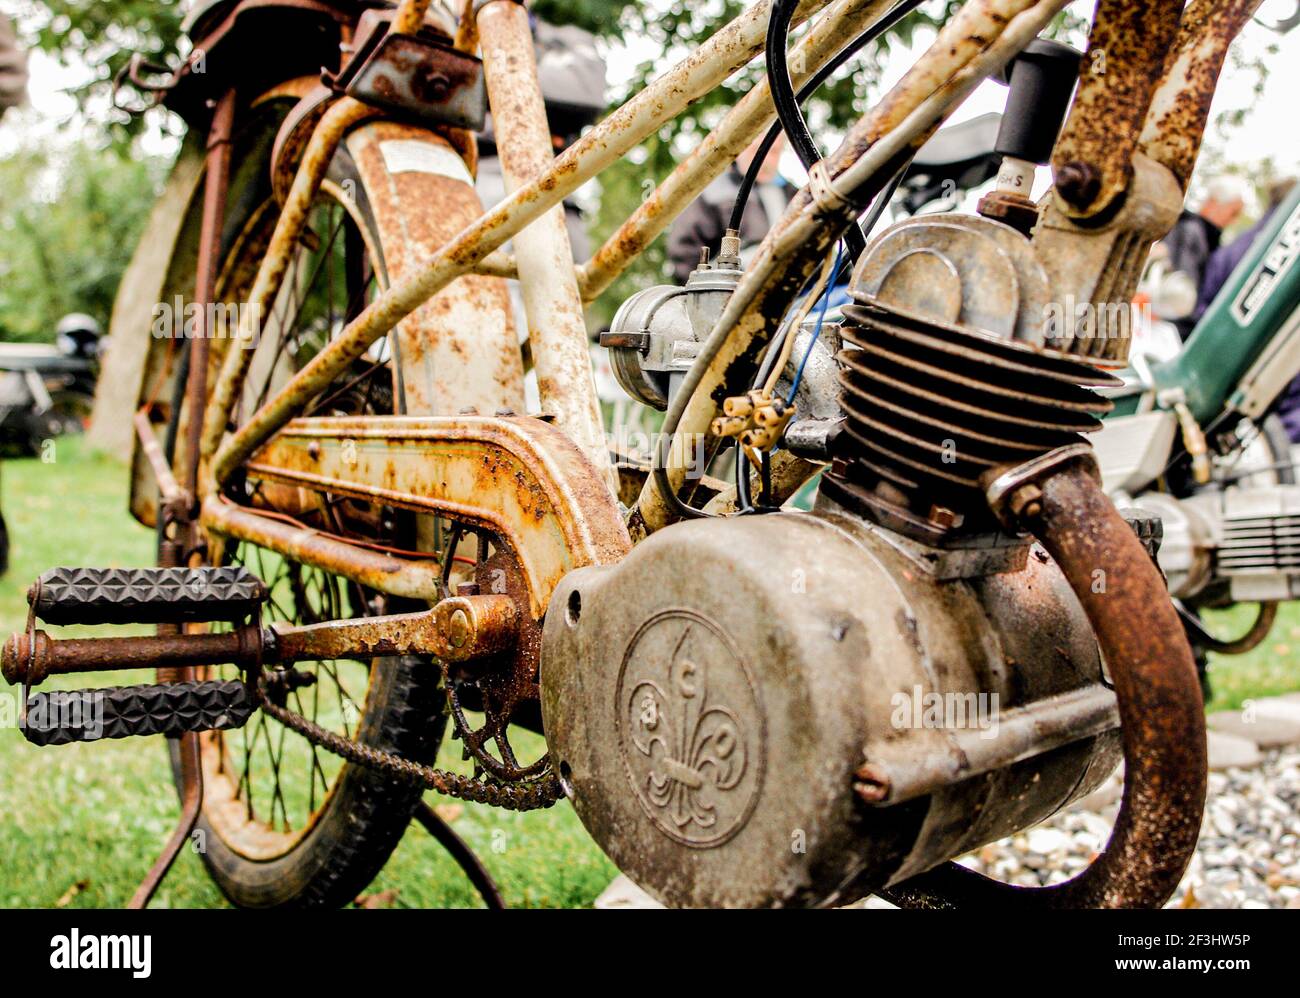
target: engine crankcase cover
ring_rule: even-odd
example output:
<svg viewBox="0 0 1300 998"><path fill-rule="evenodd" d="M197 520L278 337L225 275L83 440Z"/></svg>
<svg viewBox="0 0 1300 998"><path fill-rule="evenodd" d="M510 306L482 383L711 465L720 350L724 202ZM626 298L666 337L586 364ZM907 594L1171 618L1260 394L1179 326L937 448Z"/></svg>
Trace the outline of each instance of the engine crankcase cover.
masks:
<svg viewBox="0 0 1300 998"><path fill-rule="evenodd" d="M1040 820L1098 784L1116 764L1118 741L1110 731L896 806L867 806L853 792L854 773L879 745L897 757L900 739L916 739L915 752L953 752L942 731L908 729L898 721L899 695L983 692L1005 708L1098 681L1101 669L1090 628L1062 575L1040 552L1019 573L939 583L880 530L847 515L784 513L682 523L656 533L616 566L583 568L566 576L554 594L544 629L541 672L543 717L548 744L582 822L618 867L669 906L798 906L842 904Z"/></svg>

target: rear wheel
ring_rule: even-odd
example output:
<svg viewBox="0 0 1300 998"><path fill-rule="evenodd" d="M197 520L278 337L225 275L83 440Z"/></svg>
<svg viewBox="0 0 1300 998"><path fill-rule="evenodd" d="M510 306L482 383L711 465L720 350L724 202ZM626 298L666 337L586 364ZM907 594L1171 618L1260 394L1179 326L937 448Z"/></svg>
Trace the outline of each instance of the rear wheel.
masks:
<svg viewBox="0 0 1300 998"><path fill-rule="evenodd" d="M348 904L378 873L403 834L423 789L342 761L260 712L242 730L201 735L205 801L200 827L204 861L220 889L233 904L250 907ZM309 229L293 259L280 294L266 318L235 421L245 418L314 355L386 285L385 259L394 252L421 253L407 233L382 229L363 203L344 194L361 189L347 147L341 146L312 212ZM265 676L273 697L327 729L417 761L433 762L444 730L446 713L439 666L428 660L306 662ZM264 617L296 624L411 610L392 598L248 544L225 544L211 537L209 553L215 563L245 565L266 582L272 593ZM269 515L368 544L408 549L415 546L413 522L396 510L255 483L236 499ZM385 346L369 353L307 408L315 416L393 413L392 375ZM278 211L269 199L250 212L223 265L218 297L225 302L243 302ZM234 678L235 669L214 670L214 678ZM173 751L173 769L179 782L179 760Z"/></svg>

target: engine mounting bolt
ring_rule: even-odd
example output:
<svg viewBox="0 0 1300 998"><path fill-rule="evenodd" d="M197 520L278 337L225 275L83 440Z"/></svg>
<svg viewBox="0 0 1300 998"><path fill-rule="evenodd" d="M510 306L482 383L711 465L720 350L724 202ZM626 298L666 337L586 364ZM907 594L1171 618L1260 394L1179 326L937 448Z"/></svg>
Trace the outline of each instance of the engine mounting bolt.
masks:
<svg viewBox="0 0 1300 998"><path fill-rule="evenodd" d="M471 625L467 613L462 609L456 609L449 618L447 626L447 639L454 648L462 648L470 639Z"/></svg>
<svg viewBox="0 0 1300 998"><path fill-rule="evenodd" d="M1042 509L1042 493L1038 486L1031 484L1026 484L1015 490L1009 498L1007 507L1016 520L1035 519L1041 515Z"/></svg>
<svg viewBox="0 0 1300 998"><path fill-rule="evenodd" d="M928 516L929 522L942 529L951 529L959 527L965 517L948 508L935 504L931 506Z"/></svg>
<svg viewBox="0 0 1300 998"><path fill-rule="evenodd" d="M1100 192L1101 184L1101 176L1093 164L1076 160L1063 164L1056 174L1055 180L1057 190L1063 199L1077 208L1083 208L1092 203Z"/></svg>

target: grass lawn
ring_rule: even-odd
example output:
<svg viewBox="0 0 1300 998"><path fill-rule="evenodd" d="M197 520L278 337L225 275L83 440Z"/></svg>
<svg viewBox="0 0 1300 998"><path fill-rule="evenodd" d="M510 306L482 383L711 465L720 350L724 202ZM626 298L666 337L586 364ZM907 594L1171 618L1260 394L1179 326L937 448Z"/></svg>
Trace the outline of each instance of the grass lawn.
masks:
<svg viewBox="0 0 1300 998"><path fill-rule="evenodd" d="M0 907L46 906L91 907L124 905L174 825L178 811L161 739L131 740L43 749L34 748L11 726L0 732ZM126 512L126 473L119 463L89 453L74 440L60 442L51 464L32 459L3 463L3 507L12 539L11 570L0 582L0 628L5 633L25 626L25 588L41 571L56 565L151 565L153 537ZM568 907L588 905L617 872L589 838L567 803L542 812L515 814L428 795L482 858L513 907ZM1300 689L1300 606L1287 604L1270 639L1248 655L1213 661L1214 709L1231 709L1250 697ZM413 826L369 892L386 895L391 906L475 906L480 902L457 868L421 829ZM206 907L225 905L196 855L186 849L154 902L157 906ZM1253 607L1211 616L1209 625L1225 635L1239 633L1250 623ZM97 686L151 681L146 673L82 676L65 686ZM459 765L456 742L446 742L442 765ZM5 686L0 695L11 697L17 692Z"/></svg>

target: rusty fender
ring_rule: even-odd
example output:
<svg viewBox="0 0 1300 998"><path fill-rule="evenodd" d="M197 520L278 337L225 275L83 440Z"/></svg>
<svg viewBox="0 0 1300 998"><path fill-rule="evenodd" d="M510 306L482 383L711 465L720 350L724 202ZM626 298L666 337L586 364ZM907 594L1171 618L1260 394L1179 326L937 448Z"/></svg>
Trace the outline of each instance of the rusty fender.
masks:
<svg viewBox="0 0 1300 998"><path fill-rule="evenodd" d="M397 325L394 358L408 415L450 415L470 409L483 413L524 410L524 371L506 283L498 277L466 275L451 282ZM391 285L417 272L425 262L417 250L433 251L483 214L482 206L460 154L445 136L410 124L373 120L351 131L344 140L356 163L365 196L381 228L397 231L399 224L410 233L409 239L386 248L386 279ZM392 171L386 163L395 148L424 168Z"/></svg>
<svg viewBox="0 0 1300 998"><path fill-rule="evenodd" d="M1091 468L1077 460L1008 491L1007 507L1019 510L1019 522L1040 540L1068 579L1085 610L1109 668L1119 708L1125 768L1125 784L1121 809L1105 851L1078 877L1047 888L1021 888L990 879L950 862L883 892L886 897L904 907L947 908L973 907L1112 908L1160 906L1172 895L1192 855L1201 823L1206 791L1206 744L1204 707L1192 655L1158 570L1128 525L1103 494ZM1105 572L1104 592L1094 591L1096 571Z"/></svg>
<svg viewBox="0 0 1300 998"><path fill-rule="evenodd" d="M558 581L579 566L614 564L630 550L630 541L616 502L598 471L563 432L534 417L360 417L296 419L252 456L247 466L249 476L447 517L491 532L511 548L523 570L533 619L540 618Z"/></svg>

